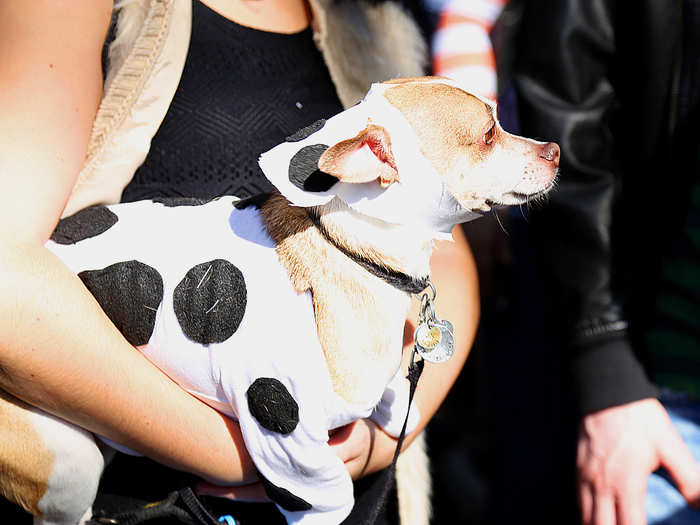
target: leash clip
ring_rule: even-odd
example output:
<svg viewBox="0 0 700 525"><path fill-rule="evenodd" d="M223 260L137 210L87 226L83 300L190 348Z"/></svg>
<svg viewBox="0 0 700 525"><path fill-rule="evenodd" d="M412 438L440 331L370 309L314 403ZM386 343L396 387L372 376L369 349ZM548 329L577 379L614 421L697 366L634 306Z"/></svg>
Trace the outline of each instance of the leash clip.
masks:
<svg viewBox="0 0 700 525"><path fill-rule="evenodd" d="M421 306L418 321L418 325L414 334L414 349L424 360L434 363L441 363L447 361L454 353L454 343L453 326L449 321L438 319L435 314L434 303L436 296L436 290L432 282L427 281L432 293L432 299L426 292L421 295Z"/></svg>

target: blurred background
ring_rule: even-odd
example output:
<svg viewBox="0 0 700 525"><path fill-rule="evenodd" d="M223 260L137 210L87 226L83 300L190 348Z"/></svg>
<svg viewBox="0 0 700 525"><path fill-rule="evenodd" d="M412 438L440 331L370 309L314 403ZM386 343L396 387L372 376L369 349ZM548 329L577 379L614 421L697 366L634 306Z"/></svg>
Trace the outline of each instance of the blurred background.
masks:
<svg viewBox="0 0 700 525"><path fill-rule="evenodd" d="M551 319L542 297L542 288L528 236L528 207L501 209L463 226L475 257L479 275L481 298L481 320L475 343L461 375L447 399L427 430L434 475L434 523L489 524L574 524L579 522L575 491L575 455L577 423L574 418L567 367L553 340ZM455 2L470 11L457 17L446 0L424 0L419 16L431 43L434 68L438 74L470 81L485 97L498 99L500 124L509 132L518 133L517 105L507 75L517 44L517 26L523 3L501 1L477 2ZM490 43L495 56L488 59Z"/></svg>

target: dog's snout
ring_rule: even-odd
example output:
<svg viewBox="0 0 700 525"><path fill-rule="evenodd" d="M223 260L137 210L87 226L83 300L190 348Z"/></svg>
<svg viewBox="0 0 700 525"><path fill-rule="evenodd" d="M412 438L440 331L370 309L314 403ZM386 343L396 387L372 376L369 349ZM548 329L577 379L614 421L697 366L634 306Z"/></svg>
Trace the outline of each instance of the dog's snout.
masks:
<svg viewBox="0 0 700 525"><path fill-rule="evenodd" d="M560 148L556 143L550 142L543 145L540 155L540 157L548 161L553 162L555 166L558 166L560 157Z"/></svg>

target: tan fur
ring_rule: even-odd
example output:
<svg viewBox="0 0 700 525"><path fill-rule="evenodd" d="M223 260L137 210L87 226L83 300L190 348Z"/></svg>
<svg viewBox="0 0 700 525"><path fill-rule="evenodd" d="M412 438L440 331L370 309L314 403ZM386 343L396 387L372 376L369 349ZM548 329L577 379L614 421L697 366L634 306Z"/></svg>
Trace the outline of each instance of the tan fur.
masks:
<svg viewBox="0 0 700 525"><path fill-rule="evenodd" d="M43 441L41 436L28 420L30 409L28 405L4 392L0 391L0 449L0 493L9 500L15 502L34 515L43 516L38 505L47 488L54 462L53 453L42 445Z"/></svg>
<svg viewBox="0 0 700 525"><path fill-rule="evenodd" d="M385 96L389 102L400 110L420 139L422 146L422 152L431 162L439 173L444 176L453 171L455 167L466 160L473 165L480 161L484 155L482 138L494 121L490 108L478 98L456 87L438 83L408 83L398 85L387 90Z"/></svg>
<svg viewBox="0 0 700 525"><path fill-rule="evenodd" d="M388 80L383 82L385 84L390 84L394 85L410 83L431 83L437 80L443 79L443 77L435 76L422 76L420 77L398 78Z"/></svg>
<svg viewBox="0 0 700 525"><path fill-rule="evenodd" d="M311 290L319 339L326 358L334 390L345 400L355 403L364 403L378 395L395 370L401 355L400 339L403 322L394 328L397 319L405 318L406 312L384 311L379 305L394 304L402 293L364 270L328 242L307 216L305 210L291 206L280 194L274 194L261 210L271 236L277 243L277 253L296 290L300 292Z"/></svg>

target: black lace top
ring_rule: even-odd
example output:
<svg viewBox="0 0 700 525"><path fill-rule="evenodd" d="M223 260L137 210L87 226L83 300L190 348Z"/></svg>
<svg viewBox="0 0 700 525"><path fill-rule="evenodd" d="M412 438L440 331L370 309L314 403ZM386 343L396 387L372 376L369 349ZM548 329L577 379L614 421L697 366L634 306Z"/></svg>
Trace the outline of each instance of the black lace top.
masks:
<svg viewBox="0 0 700 525"><path fill-rule="evenodd" d="M226 19L197 0L193 3L193 21L191 43L180 83L164 120L153 139L149 154L123 193L122 201L133 201L147 198L180 196L206 198L222 195L248 196L268 190L270 186L257 165L259 155L299 129L321 118L328 118L342 109L322 56L314 44L311 29L293 34L270 33L245 27Z"/></svg>

